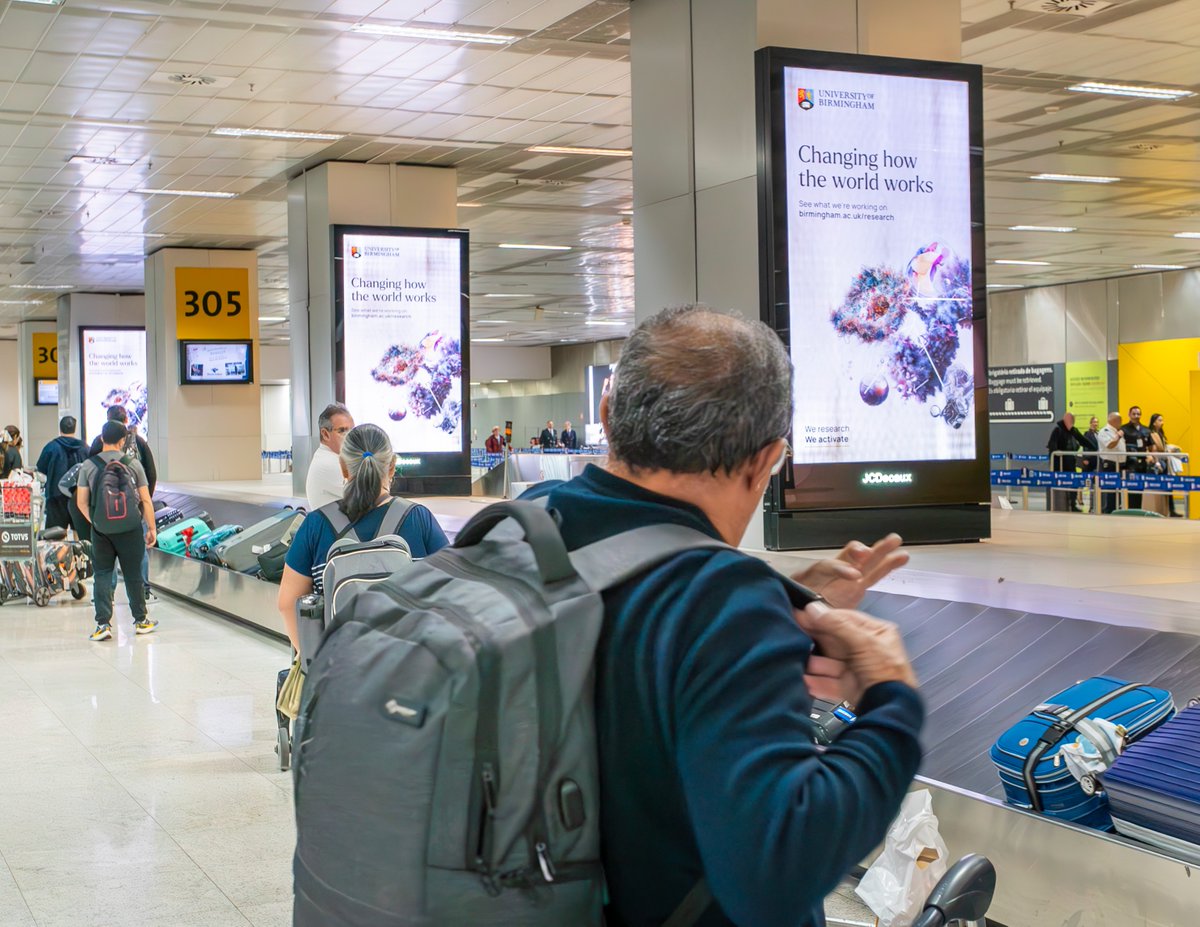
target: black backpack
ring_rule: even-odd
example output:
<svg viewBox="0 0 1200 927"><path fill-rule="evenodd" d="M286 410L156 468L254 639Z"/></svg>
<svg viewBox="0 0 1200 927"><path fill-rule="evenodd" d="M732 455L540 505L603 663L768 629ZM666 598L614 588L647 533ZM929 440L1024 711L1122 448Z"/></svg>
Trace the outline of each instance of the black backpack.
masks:
<svg viewBox="0 0 1200 927"><path fill-rule="evenodd" d="M92 483L90 508L93 528L106 535L114 535L141 529L142 519L137 481L131 466L133 459L124 455L119 461L96 461L102 465Z"/></svg>

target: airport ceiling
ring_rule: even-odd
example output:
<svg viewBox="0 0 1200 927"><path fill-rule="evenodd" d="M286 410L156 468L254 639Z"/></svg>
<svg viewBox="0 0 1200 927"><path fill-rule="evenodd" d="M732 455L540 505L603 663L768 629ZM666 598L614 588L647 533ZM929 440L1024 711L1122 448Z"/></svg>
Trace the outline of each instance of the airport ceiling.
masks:
<svg viewBox="0 0 1200 927"><path fill-rule="evenodd" d="M287 341L286 181L303 167L329 159L456 166L459 180L460 223L472 231L472 336L523 345L602 340L625 334L633 314L632 183L629 157L528 151L545 144L617 150L631 147L628 0L127 0L0 0L0 337L13 337L18 319L53 317L55 297L68 289L93 292L140 291L145 253L166 246L258 248L264 341ZM988 264L990 286L1050 284L1200 263L1200 240L1175 236L1200 232L1200 95L1168 100L1068 91L1084 81L1188 91L1200 89L1200 0L962 0L963 60L984 65L989 259L1034 263ZM219 127L340 135L335 141L216 135ZM1117 179L1109 184L1030 179L1039 173ZM508 36L496 46L421 30ZM138 190L232 192L229 199L193 198ZM500 249L501 242L569 246L569 252ZM1011 230L1017 225L1073 231Z"/></svg>

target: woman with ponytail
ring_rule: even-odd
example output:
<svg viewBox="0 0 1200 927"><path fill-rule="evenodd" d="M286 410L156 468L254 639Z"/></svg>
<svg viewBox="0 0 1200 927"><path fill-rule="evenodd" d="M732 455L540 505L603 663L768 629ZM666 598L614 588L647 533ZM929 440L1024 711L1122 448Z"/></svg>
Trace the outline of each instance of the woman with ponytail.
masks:
<svg viewBox="0 0 1200 927"><path fill-rule="evenodd" d="M329 550L339 536L330 520L328 509L334 508L349 520L350 526L361 541L369 541L377 536L392 498L390 488L395 469L395 455L386 432L374 424L361 424L345 435L339 456L345 482L341 499L309 514L301 525L287 553L278 602L285 627L294 647L298 649L295 603L310 592L322 592L321 580ZM424 505L414 504L397 532L407 543L414 559L424 558L447 545L447 538L429 510Z"/></svg>

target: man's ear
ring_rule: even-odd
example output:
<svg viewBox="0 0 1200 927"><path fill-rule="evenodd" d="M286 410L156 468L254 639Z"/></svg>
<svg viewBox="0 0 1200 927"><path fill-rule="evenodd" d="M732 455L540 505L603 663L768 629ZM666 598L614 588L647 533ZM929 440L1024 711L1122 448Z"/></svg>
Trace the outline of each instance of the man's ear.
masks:
<svg viewBox="0 0 1200 927"><path fill-rule="evenodd" d="M772 469L779 458L784 441L780 439L770 443L750 458L745 469L745 478L747 482L747 488L752 489L755 493L764 492L769 482Z"/></svg>

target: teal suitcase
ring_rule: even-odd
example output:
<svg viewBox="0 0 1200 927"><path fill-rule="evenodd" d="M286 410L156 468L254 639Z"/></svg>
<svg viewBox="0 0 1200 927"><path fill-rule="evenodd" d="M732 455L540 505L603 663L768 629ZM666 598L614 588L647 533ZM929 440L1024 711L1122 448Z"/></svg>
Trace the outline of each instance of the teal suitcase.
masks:
<svg viewBox="0 0 1200 927"><path fill-rule="evenodd" d="M184 532L191 528L193 538L198 538L210 532L211 528L202 520L198 518L191 518L170 526L159 533L157 539L157 547L164 552L179 556L185 556L187 544Z"/></svg>

